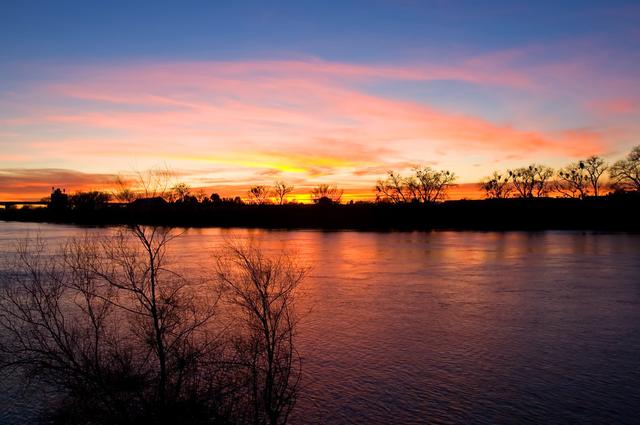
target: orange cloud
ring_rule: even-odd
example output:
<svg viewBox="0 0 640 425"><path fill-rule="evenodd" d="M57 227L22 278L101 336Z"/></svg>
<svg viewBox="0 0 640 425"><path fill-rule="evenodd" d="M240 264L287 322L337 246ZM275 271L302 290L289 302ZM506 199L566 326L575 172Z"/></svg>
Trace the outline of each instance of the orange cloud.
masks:
<svg viewBox="0 0 640 425"><path fill-rule="evenodd" d="M0 169L0 200L37 200L50 194L52 187L66 188L71 191L92 190L104 190L113 187L116 179L116 175L84 173L72 170L62 169Z"/></svg>

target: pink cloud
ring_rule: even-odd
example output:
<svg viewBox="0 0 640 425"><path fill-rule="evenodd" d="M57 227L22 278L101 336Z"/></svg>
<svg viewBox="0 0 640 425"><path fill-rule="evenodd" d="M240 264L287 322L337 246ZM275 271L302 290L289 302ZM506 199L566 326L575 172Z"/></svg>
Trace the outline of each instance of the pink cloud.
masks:
<svg viewBox="0 0 640 425"><path fill-rule="evenodd" d="M69 86L56 86L56 90L67 96L124 104L142 105L147 109L142 111L102 110L49 115L45 119L51 122L101 128L118 129L131 134L147 137L160 134L195 137L193 129L201 127L200 138L257 140L266 138L271 142L277 131L293 143L296 138L319 140L325 137L361 143L371 140L389 141L398 140L421 140L427 143L443 143L464 148L550 151L554 153L574 155L598 149L598 136L593 134L578 143L575 138L560 134L553 135L533 130L522 130L418 103L373 96L327 77L351 78L358 77L424 78L426 74L401 68L377 68L319 62L252 62L240 63L169 65L116 70L97 80L91 79ZM244 78L257 72L260 78ZM482 68L487 60L476 63Z"/></svg>
<svg viewBox="0 0 640 425"><path fill-rule="evenodd" d="M221 62L187 62L101 67L89 66L71 68L69 72L86 83L92 80L101 82L96 86L83 84L80 88L74 84L62 83L53 87L62 93L83 98L107 101L134 103L140 100L137 96L108 93L95 94L98 86L115 85L130 89L134 93L139 92L141 83L158 87L179 87L186 91L204 86L212 88L224 85L230 91L245 92L245 80L250 79L265 86L284 78L291 80L299 79L321 82L334 81L351 82L360 82L386 80L425 81L451 80L478 84L524 88L533 86L527 74L510 69L506 66L509 58L516 54L508 55L489 55L476 57L461 63L453 63L449 65L415 64L407 66L363 65L323 61L315 59L306 60L256 61ZM87 76L95 77L86 81Z"/></svg>
<svg viewBox="0 0 640 425"><path fill-rule="evenodd" d="M605 115L622 115L636 112L640 110L640 101L628 98L615 98L613 99L601 100L590 102L588 106L594 112Z"/></svg>
<svg viewBox="0 0 640 425"><path fill-rule="evenodd" d="M454 80L477 84L532 89L538 84L535 77L510 69L510 65L521 57L522 52L514 51L470 59L459 66L367 66L311 60L282 61L198 62L70 68L64 77L32 89L31 97L26 96L31 109L22 117L15 117L24 125L53 126L55 131L33 137L18 135L17 141L37 153L41 161L64 159L86 170L97 170L97 159L119 171L128 158L141 158L151 161L176 161L183 167L220 166L239 170L227 175L250 182L257 174L265 179L284 173L286 178L328 179L334 177L362 187L368 170L385 170L399 165L460 162L460 169L453 170L469 179L481 178L487 170L477 171L466 159L471 155L506 158L579 157L602 152L610 136L609 132L576 128L545 130L533 119L526 127L463 113L432 104L377 94L369 88L372 83L389 80L412 81Z"/></svg>
<svg viewBox="0 0 640 425"><path fill-rule="evenodd" d="M1 153L0 156L0 161L7 162L22 162L27 161L31 158L29 155L23 154L13 154Z"/></svg>

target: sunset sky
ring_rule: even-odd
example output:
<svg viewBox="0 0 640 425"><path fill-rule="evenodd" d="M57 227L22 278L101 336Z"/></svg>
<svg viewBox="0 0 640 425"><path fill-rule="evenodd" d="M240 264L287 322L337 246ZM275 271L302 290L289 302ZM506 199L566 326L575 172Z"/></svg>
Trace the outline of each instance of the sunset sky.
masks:
<svg viewBox="0 0 640 425"><path fill-rule="evenodd" d="M391 169L405 172L417 164L449 169L459 175L459 196L474 196L464 190L492 171L538 162L556 167L595 153L612 160L622 156L640 141L640 3L636 1L348 1L266 1L138 2L58 1L40 2L9 0L0 4L0 199L31 199L46 196L54 184L70 191L109 188L117 175L128 176L148 168L169 167L178 180L224 194L243 194L249 185L284 180L296 186L301 194L317 183L337 183L353 196L372 197L375 180Z"/></svg>

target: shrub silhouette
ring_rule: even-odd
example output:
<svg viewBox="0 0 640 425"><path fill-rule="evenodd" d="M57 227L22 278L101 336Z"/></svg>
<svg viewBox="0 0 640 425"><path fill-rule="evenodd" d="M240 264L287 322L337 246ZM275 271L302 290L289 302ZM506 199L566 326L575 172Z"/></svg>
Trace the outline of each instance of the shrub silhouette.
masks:
<svg viewBox="0 0 640 425"><path fill-rule="evenodd" d="M337 185L321 184L312 189L311 194L311 198L314 203L323 205L334 204L339 204L341 200L343 193L343 189L338 189Z"/></svg>

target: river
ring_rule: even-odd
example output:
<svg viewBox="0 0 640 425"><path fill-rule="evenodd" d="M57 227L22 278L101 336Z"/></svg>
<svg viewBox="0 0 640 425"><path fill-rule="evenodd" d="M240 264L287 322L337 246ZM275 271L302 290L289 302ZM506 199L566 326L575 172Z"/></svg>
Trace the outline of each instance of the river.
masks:
<svg viewBox="0 0 640 425"><path fill-rule="evenodd" d="M227 239L258 241L266 250L292 250L311 270L299 296L302 316L297 345L304 361L301 395L291 423L363 424L422 423L638 423L640 416L640 235L569 232L356 232L276 231L238 229L188 229L171 244L173 263L187 269L204 271L213 266L213 257ZM58 225L0 222L0 256L12 256L14 241L37 234L52 245L72 236L106 233L112 230ZM0 396L0 423L21 424L38 407L6 393Z"/></svg>

